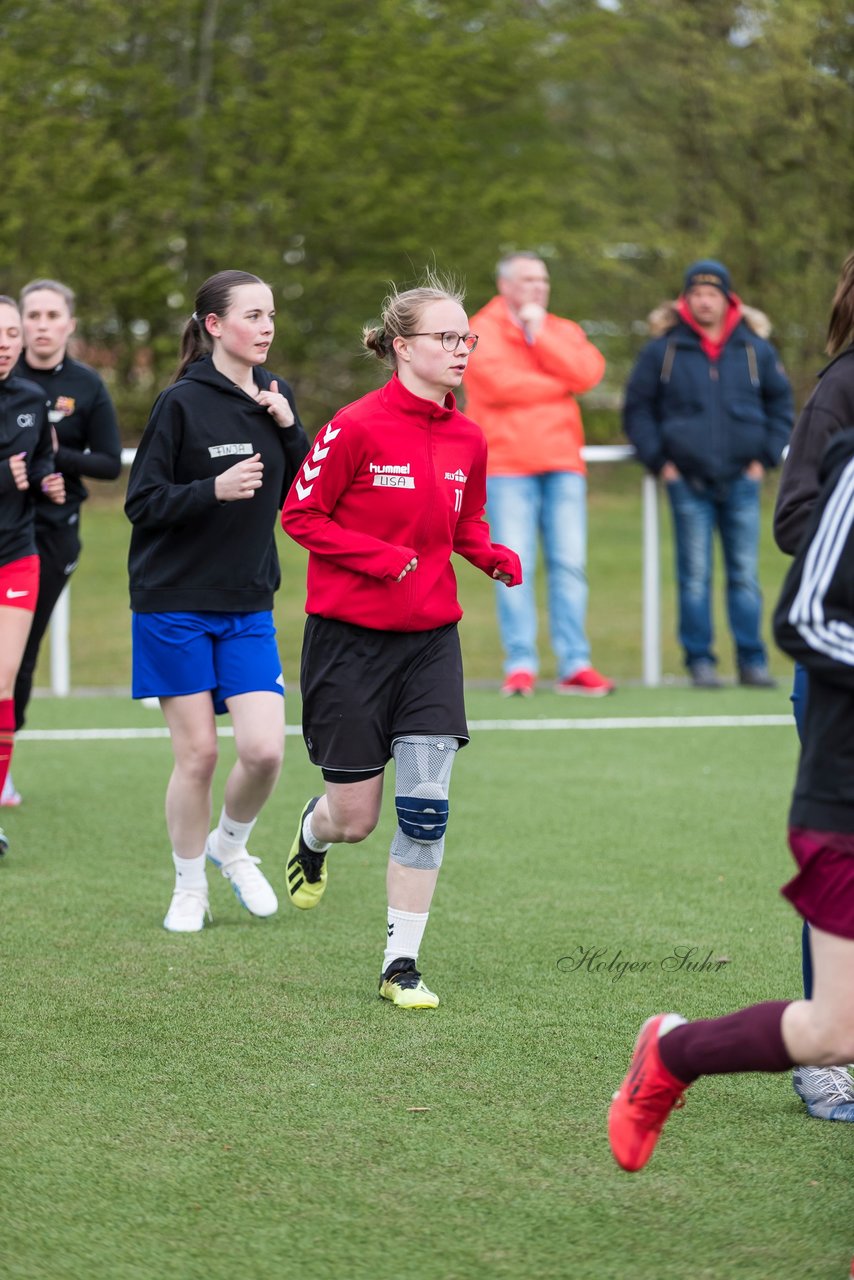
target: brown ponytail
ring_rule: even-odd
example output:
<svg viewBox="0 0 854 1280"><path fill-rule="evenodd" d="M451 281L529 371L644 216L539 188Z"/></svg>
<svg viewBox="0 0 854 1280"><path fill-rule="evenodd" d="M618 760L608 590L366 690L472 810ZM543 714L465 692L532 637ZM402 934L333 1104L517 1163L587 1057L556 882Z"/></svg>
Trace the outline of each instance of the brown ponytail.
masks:
<svg viewBox="0 0 854 1280"><path fill-rule="evenodd" d="M835 356L854 340L854 251L848 255L843 264L834 295L828 327L826 350L831 357Z"/></svg>
<svg viewBox="0 0 854 1280"><path fill-rule="evenodd" d="M205 318L212 313L221 317L227 312L234 290L243 284L264 284L258 276L236 270L227 270L218 273L206 280L197 292L194 312L185 325L181 337L178 365L172 380L174 384L183 376L190 364L213 351L213 342L205 326Z"/></svg>

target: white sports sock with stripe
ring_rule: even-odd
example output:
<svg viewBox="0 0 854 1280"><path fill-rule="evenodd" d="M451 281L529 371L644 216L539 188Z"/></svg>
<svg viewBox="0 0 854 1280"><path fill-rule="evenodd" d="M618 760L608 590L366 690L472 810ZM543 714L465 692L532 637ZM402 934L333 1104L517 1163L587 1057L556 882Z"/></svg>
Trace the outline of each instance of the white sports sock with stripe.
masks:
<svg viewBox="0 0 854 1280"><path fill-rule="evenodd" d="M257 818L247 822L239 822L230 817L223 806L215 835L215 852L223 863L227 863L239 855L245 848Z"/></svg>
<svg viewBox="0 0 854 1280"><path fill-rule="evenodd" d="M388 939L383 961L382 971L384 974L392 960L409 957L416 961L428 918L429 913L412 913L402 911L389 907L387 930Z"/></svg>
<svg viewBox="0 0 854 1280"><path fill-rule="evenodd" d="M206 871L205 872L206 857L205 853L195 858L182 858L174 850L172 855L176 873L175 889L180 890L206 890L207 886Z"/></svg>

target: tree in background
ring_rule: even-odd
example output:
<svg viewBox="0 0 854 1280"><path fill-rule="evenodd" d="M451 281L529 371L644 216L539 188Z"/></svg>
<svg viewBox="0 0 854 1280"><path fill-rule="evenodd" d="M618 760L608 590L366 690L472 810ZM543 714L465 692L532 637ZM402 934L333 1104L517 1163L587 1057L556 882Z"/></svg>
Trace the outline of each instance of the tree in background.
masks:
<svg viewBox="0 0 854 1280"><path fill-rule="evenodd" d="M743 297L770 312L787 365L802 395L820 364L824 322L839 263L854 244L851 164L854 33L846 0L475 0L379 0L367 7L340 0L147 0L145 5L89 0L73 5L52 1L0 9L0 106L4 121L4 181L0 189L0 291L12 292L34 275L60 275L76 286L91 358L110 374L128 440L137 437L155 391L172 373L179 330L201 278L225 265L247 268L271 281L280 311L274 365L292 377L307 419L316 429L337 405L373 386L374 374L358 355L358 331L377 309L386 281L412 281L433 262L466 278L472 311L491 294L494 259L509 248L534 247L550 261L556 308L583 320L610 360L606 386L616 396L642 335L638 324L655 303L674 293L685 262L705 253L724 258ZM593 435L614 434L616 416L586 412Z"/></svg>

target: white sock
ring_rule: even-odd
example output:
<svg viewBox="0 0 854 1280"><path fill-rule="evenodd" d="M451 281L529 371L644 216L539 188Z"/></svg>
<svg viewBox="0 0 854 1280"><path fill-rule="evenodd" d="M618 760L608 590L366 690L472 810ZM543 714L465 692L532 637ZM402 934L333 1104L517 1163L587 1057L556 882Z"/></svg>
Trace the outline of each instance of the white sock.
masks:
<svg viewBox="0 0 854 1280"><path fill-rule="evenodd" d="M312 813L308 813L304 821L302 829L302 836L305 843L309 849L316 853L326 853L331 847L331 843L319 841L311 828L311 823Z"/></svg>
<svg viewBox="0 0 854 1280"><path fill-rule="evenodd" d="M406 912L388 907L388 939L383 961L382 972L384 973L392 961L399 958L409 957L416 961L428 918L429 913L422 914Z"/></svg>
<svg viewBox="0 0 854 1280"><path fill-rule="evenodd" d="M172 855L176 873L175 889L207 889L207 884L205 868L206 857L205 853L195 858L182 858L173 851Z"/></svg>
<svg viewBox="0 0 854 1280"><path fill-rule="evenodd" d="M239 822L230 817L223 806L218 825L216 829L216 850L222 862L226 863L234 859L244 850L257 818L247 822Z"/></svg>

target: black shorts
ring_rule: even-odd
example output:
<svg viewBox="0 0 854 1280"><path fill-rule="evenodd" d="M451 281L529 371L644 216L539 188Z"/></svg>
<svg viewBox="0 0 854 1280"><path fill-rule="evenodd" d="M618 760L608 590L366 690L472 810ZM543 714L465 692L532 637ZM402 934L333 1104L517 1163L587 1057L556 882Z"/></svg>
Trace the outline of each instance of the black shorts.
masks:
<svg viewBox="0 0 854 1280"><path fill-rule="evenodd" d="M457 737L461 745L469 741L464 702L462 660L456 623L423 632L385 632L312 615L306 621L302 651L300 680L303 703L303 734L311 761L322 768L329 781L354 781L381 772L392 755L393 740L409 734Z"/></svg>

